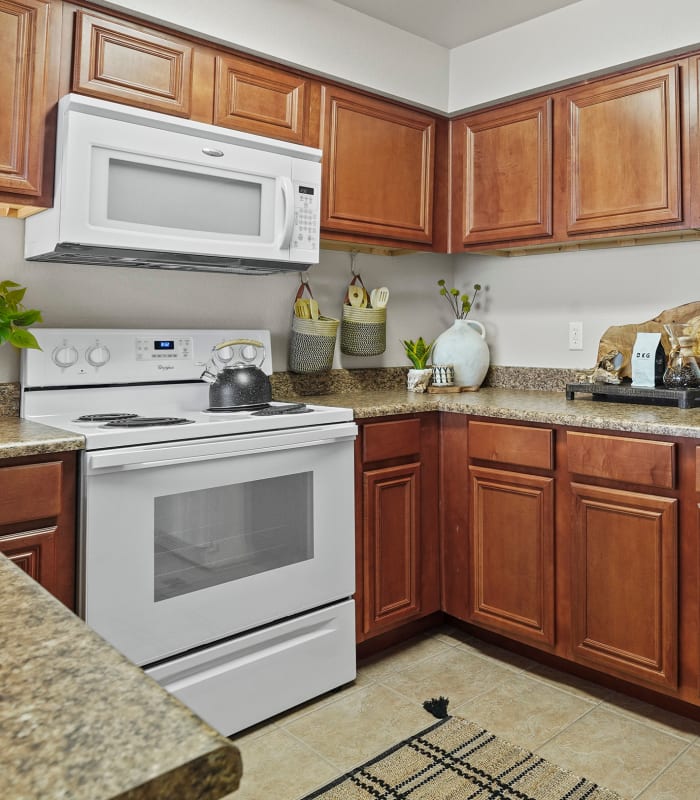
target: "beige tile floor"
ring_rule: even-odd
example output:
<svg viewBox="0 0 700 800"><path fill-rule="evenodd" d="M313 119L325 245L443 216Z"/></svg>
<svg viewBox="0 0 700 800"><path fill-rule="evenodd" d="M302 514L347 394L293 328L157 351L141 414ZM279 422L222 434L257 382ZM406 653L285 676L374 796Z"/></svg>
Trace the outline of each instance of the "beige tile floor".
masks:
<svg viewBox="0 0 700 800"><path fill-rule="evenodd" d="M435 721L422 707L423 700L442 694L450 698L449 712L464 717L517 744L616 791L629 800L696 800L700 797L700 724L540 665L446 627L360 663L356 682L233 737L242 754L245 774L240 789L230 800L295 800Z"/></svg>

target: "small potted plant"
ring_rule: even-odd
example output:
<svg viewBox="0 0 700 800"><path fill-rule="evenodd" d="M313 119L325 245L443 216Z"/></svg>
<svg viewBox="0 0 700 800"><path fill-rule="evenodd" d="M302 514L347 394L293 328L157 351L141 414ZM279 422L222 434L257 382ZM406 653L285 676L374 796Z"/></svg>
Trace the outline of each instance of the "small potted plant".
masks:
<svg viewBox="0 0 700 800"><path fill-rule="evenodd" d="M27 289L10 280L0 281L0 346L6 342L19 349L26 348L41 349L35 337L27 328L31 325L42 320L41 311L34 309L26 309L22 302Z"/></svg>
<svg viewBox="0 0 700 800"><path fill-rule="evenodd" d="M410 340L402 340L405 352L409 360L414 366L408 371L407 386L409 391L420 392L425 392L430 382L432 370L426 366L433 347L433 342L427 344L421 335L416 341Z"/></svg>

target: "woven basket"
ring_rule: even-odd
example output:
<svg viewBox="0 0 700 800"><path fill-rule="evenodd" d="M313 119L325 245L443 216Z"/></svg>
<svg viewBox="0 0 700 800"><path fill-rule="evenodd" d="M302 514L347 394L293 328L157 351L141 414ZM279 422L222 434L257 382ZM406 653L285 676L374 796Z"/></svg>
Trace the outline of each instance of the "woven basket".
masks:
<svg viewBox="0 0 700 800"><path fill-rule="evenodd" d="M296 373L316 373L330 370L332 366L338 327L340 323L338 319L322 316L317 320L303 319L293 315L291 339L289 344L288 363L289 371ZM303 281L295 297L299 300L305 291L313 298L308 282Z"/></svg>
<svg viewBox="0 0 700 800"><path fill-rule="evenodd" d="M343 309L343 316L341 330L341 352L347 355L364 356L374 356L383 353L386 348L386 308L356 308L345 305Z"/></svg>

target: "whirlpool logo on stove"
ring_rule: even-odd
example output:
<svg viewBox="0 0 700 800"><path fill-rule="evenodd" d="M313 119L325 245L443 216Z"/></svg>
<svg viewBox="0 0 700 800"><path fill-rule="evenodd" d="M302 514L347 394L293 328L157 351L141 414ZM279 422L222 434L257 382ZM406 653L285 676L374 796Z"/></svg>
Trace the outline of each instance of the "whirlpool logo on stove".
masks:
<svg viewBox="0 0 700 800"><path fill-rule="evenodd" d="M164 371L173 370L175 369L175 365L159 364L157 366L158 370Z"/></svg>

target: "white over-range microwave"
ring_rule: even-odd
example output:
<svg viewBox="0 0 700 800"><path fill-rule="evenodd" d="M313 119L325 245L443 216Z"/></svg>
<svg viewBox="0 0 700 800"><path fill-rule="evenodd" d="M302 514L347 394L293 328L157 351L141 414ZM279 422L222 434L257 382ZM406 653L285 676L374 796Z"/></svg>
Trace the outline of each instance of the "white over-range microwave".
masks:
<svg viewBox="0 0 700 800"><path fill-rule="evenodd" d="M25 257L30 260L231 272L259 273L305 269L319 260L321 151L320 150L69 93L58 104L55 206L26 219Z"/></svg>

